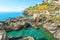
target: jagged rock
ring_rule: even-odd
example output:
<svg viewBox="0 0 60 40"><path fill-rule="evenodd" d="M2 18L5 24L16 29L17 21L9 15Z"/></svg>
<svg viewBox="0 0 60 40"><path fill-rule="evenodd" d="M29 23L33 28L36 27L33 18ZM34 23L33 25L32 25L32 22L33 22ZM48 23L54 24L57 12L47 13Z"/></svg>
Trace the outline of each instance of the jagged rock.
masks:
<svg viewBox="0 0 60 40"><path fill-rule="evenodd" d="M8 38L7 38L5 30L0 30L0 40L8 40Z"/></svg>
<svg viewBox="0 0 60 40"><path fill-rule="evenodd" d="M50 31L52 34L56 32L57 26L53 23L47 23L43 25L43 27Z"/></svg>
<svg viewBox="0 0 60 40"><path fill-rule="evenodd" d="M34 40L34 38L30 36L26 36L28 37L23 37L23 40Z"/></svg>
<svg viewBox="0 0 60 40"><path fill-rule="evenodd" d="M55 34L54 32L54 37L60 40L60 29L57 29Z"/></svg>

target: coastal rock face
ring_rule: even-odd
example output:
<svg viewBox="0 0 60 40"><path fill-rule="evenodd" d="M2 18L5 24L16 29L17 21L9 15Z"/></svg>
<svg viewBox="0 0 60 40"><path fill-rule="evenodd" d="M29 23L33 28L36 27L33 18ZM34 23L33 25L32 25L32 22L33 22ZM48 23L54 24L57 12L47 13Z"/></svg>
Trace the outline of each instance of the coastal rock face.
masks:
<svg viewBox="0 0 60 40"><path fill-rule="evenodd" d="M57 25L56 27L54 23L47 23L42 26L48 30L53 34L57 31L54 31L57 29Z"/></svg>
<svg viewBox="0 0 60 40"><path fill-rule="evenodd" d="M2 29L3 24L1 22L0 25L0 29Z"/></svg>
<svg viewBox="0 0 60 40"><path fill-rule="evenodd" d="M11 18L1 23L0 24L0 29L3 28L1 29L10 30L17 30L23 27L24 28L26 28L27 25L25 21L27 19L25 18L22 17L22 18L17 19L19 18Z"/></svg>
<svg viewBox="0 0 60 40"><path fill-rule="evenodd" d="M0 40L8 40L5 30L0 30Z"/></svg>
<svg viewBox="0 0 60 40"><path fill-rule="evenodd" d="M60 40L60 30L57 30L55 34L54 32L54 37Z"/></svg>

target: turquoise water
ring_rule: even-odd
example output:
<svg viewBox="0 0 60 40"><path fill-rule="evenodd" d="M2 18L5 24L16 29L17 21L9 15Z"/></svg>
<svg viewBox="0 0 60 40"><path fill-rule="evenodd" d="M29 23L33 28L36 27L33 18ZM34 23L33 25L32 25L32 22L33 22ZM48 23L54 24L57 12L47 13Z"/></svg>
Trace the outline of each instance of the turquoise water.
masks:
<svg viewBox="0 0 60 40"><path fill-rule="evenodd" d="M7 32L8 37L9 36L14 36L12 37L19 36L30 36L34 37L35 40L56 40L52 35L43 28L40 26L39 29L36 29L32 27L28 27L28 28L15 31L11 31Z"/></svg>

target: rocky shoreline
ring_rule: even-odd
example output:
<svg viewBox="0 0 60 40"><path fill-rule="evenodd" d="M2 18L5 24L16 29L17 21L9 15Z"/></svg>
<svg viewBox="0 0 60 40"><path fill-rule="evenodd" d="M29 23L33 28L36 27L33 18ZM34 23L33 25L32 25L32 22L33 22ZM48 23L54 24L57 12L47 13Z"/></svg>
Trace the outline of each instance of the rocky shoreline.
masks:
<svg viewBox="0 0 60 40"><path fill-rule="evenodd" d="M50 7L48 10L47 9L44 10L43 9L39 11L37 8L38 11L35 10L36 9L32 10L31 8L30 10L25 10L24 13L25 14L31 17L26 17L25 15L24 17L16 17L16 18L10 18L4 21L0 21L0 28L1 30L12 31L12 30L18 30L23 28L27 28L28 26L31 26L37 29L38 29L38 26L42 26L44 28L49 31L48 32L50 32L54 36L54 38L57 38L58 40L60 40L60 10L59 9L60 9L60 8L58 9L59 10L58 14L57 13L50 10L51 8L53 6L54 7L57 8L57 7L60 7L60 5L56 6L54 2L52 4L49 4L49 3L46 4L47 3L43 4L43 6L46 6L42 8L44 8L49 5L48 4L49 4ZM52 9L52 10L55 10L55 9ZM27 38L30 38L30 37L27 37ZM34 40L33 38L31 40ZM35 9L36 7L34 7ZM53 12L53 15L52 12ZM40 4L42 6L42 5ZM40 7L39 5L38 5ZM57 11L57 9L56 10ZM53 4L54 3L54 4ZM53 4L53 5L52 5ZM52 6L51 6L52 5ZM28 8L29 9L29 8ZM56 13L56 14L55 13ZM25 38L24 38L25 39Z"/></svg>
<svg viewBox="0 0 60 40"><path fill-rule="evenodd" d="M0 29L3 30L10 31L14 30L18 30L22 28L28 28L26 27L31 26L37 29L38 29L38 26L41 26L47 30L49 31L47 32L50 32L54 37L59 39L60 40L60 38L58 37L60 37L58 33L60 32L59 29L60 25L57 25L59 24L60 24L60 21L58 24L57 23L56 25L57 21L50 19L49 19L50 14L45 14L44 16L42 16L43 14L38 15L40 16L36 16L36 18L32 17L31 19L31 17L29 18L23 17L11 18L5 21L0 23ZM47 15L49 15L47 16L46 18L46 15ZM55 14L54 16L56 16ZM37 15L37 14L36 13L36 15ZM59 15L59 17L60 17L60 16Z"/></svg>

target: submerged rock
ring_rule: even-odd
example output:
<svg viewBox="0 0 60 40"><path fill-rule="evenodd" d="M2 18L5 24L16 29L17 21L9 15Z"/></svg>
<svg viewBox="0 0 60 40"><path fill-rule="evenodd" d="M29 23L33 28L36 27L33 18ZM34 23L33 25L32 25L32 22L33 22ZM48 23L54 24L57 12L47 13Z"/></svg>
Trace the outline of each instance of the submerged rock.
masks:
<svg viewBox="0 0 60 40"><path fill-rule="evenodd" d="M26 36L28 37L23 37L23 40L34 40L34 38L30 36Z"/></svg>

